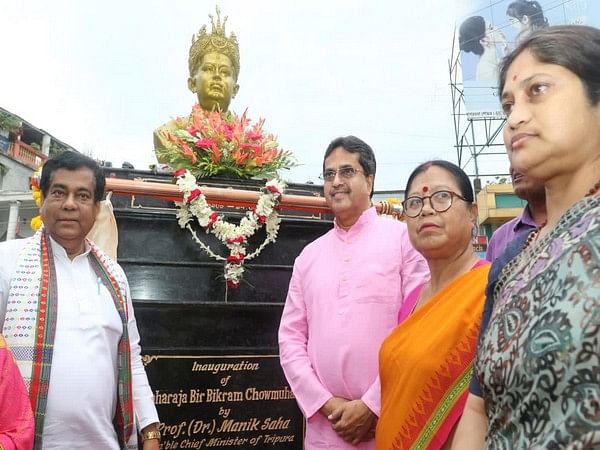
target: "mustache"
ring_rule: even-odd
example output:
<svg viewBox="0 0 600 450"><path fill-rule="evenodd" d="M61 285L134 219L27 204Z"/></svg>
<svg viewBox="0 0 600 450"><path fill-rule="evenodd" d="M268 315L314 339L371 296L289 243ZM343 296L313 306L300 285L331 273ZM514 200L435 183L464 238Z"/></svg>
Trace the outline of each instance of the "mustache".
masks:
<svg viewBox="0 0 600 450"><path fill-rule="evenodd" d="M350 190L345 188L343 189L333 189L329 191L330 195L334 195L338 193L349 193L350 191Z"/></svg>

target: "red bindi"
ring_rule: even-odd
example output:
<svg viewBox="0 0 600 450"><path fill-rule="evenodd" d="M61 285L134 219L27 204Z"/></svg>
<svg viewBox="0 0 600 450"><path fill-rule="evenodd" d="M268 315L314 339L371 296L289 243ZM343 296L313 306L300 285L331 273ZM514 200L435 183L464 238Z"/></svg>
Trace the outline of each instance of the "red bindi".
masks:
<svg viewBox="0 0 600 450"><path fill-rule="evenodd" d="M429 189L428 186L424 186L422 189L423 192L428 192Z"/></svg>
<svg viewBox="0 0 600 450"><path fill-rule="evenodd" d="M513 74L512 81L516 81L517 77L516 73L514 76Z"/></svg>

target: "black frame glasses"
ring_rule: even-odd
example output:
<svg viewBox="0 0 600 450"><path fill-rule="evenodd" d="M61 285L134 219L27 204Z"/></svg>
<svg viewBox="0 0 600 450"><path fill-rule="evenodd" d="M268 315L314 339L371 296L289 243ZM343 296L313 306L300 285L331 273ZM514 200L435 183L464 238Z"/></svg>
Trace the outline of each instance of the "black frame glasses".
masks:
<svg viewBox="0 0 600 450"><path fill-rule="evenodd" d="M453 203L454 196L464 201L468 202L463 196L452 191L448 190L439 190L428 196L411 196L407 198L402 202L403 212L408 218L414 218L420 215L424 206L426 199L429 199L430 207L435 211L440 213L449 210ZM409 201L414 201L419 199L420 203L420 208L415 212L411 211L410 214L407 206ZM449 195L449 200L442 198L439 194L445 194Z"/></svg>
<svg viewBox="0 0 600 450"><path fill-rule="evenodd" d="M353 178L356 174L361 173L365 173L363 170L355 168L351 166L343 167L336 170L334 169L328 169L319 175L320 179L328 182L333 181L339 172L340 178L347 179Z"/></svg>

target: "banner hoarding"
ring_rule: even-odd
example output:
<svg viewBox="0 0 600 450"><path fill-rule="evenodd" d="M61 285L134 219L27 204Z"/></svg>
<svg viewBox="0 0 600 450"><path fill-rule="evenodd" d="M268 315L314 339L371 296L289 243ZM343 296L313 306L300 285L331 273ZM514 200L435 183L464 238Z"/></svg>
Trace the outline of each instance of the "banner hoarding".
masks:
<svg viewBox="0 0 600 450"><path fill-rule="evenodd" d="M469 118L503 118L497 90L498 63L527 36L537 29L553 25L570 24L590 25L598 27L600 23L600 0L457 0L457 25L463 81L463 88L466 111Z"/></svg>

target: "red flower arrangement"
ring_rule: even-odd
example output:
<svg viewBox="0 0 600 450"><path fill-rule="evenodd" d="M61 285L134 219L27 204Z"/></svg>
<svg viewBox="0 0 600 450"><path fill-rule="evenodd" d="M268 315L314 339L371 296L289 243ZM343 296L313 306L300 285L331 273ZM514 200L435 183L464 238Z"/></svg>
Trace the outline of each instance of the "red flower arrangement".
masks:
<svg viewBox="0 0 600 450"><path fill-rule="evenodd" d="M196 178L221 174L232 174L242 178L259 177L270 177L276 174L279 169L288 169L298 165L291 152L280 149L274 135L263 131L264 119L252 124L245 111L240 118L236 114L205 111L197 103L188 118L176 118L174 128L163 127L158 131L164 139L165 148L157 149L157 156L179 170L188 169Z"/></svg>

